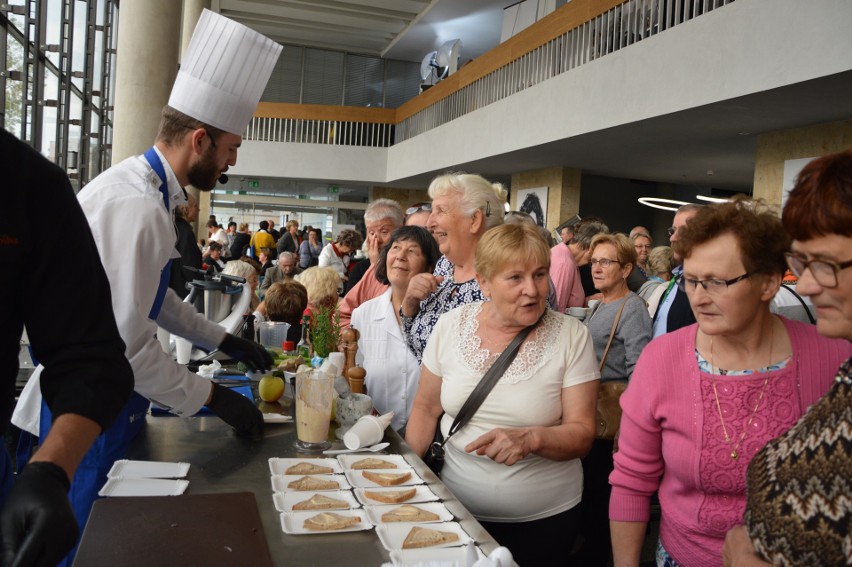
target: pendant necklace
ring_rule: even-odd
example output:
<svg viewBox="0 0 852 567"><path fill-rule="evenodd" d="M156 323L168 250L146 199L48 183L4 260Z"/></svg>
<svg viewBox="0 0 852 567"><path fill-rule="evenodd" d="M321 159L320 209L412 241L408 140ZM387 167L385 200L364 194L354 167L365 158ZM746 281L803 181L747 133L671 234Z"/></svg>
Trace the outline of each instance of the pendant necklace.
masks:
<svg viewBox="0 0 852 567"><path fill-rule="evenodd" d="M716 405L726 442L731 449L730 456L733 460L737 460L739 456L739 449L748 432L749 427L750 427L764 397L769 378L769 369L772 359L772 353L774 334L774 321L770 330L769 359L766 368L766 374L761 389L759 397L739 438L736 443L731 447L731 437L726 426L721 408L717 391L716 381L712 380L713 391ZM717 369L714 364L713 353L713 338L711 335L710 340L710 362L712 375L716 374Z"/></svg>

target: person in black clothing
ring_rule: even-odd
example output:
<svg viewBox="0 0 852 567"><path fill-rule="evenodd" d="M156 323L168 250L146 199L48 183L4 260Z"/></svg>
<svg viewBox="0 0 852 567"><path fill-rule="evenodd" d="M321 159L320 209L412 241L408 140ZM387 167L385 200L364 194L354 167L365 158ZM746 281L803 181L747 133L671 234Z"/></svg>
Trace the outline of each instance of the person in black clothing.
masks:
<svg viewBox="0 0 852 567"><path fill-rule="evenodd" d="M280 239L281 235L279 231L274 228L275 224L274 220L270 219L268 222L269 224L268 231L273 237L276 243ZM275 251L272 252L275 254Z"/></svg>
<svg viewBox="0 0 852 567"><path fill-rule="evenodd" d="M230 257L233 259L238 259L245 255L245 254L250 242L251 236L248 231L248 223L243 223L239 225L238 231L234 234L234 240L230 248Z"/></svg>
<svg viewBox="0 0 852 567"><path fill-rule="evenodd" d="M284 252L290 252L298 256L300 246L302 241L302 237L298 229L300 223L296 220L291 220L286 223L286 230L278 240L276 246L279 257Z"/></svg>
<svg viewBox="0 0 852 567"><path fill-rule="evenodd" d="M195 240L195 235L190 223L197 220L199 210L197 199L189 192L187 205L175 208L175 225L178 237L176 246L181 258L175 258L171 266L169 287L173 289L181 298L185 298L189 292L186 286L197 276L191 272L182 268L185 266L197 269L202 269L202 257Z"/></svg>
<svg viewBox="0 0 852 567"><path fill-rule="evenodd" d="M119 334L112 309L110 287L87 222L64 172L11 134L0 129L0 165L5 173L3 205L0 209L0 264L14 276L0 278L0 432L5 434L14 403L21 333L25 325L35 358L46 366L41 375L41 389L55 419L53 427L14 483L11 460L5 447L0 447L0 493L3 565L56 564L76 542L79 529L67 497L70 481L81 459L97 436L112 423L129 398L133 388L133 373L124 353L126 347ZM63 266L63 274L71 283L56 294L55 283L54 241L49 232L37 228L44 226L63 226L63 245L75 260Z"/></svg>
<svg viewBox="0 0 852 567"><path fill-rule="evenodd" d="M259 272L261 276L265 276L268 269L275 266L272 261L274 255L274 251L272 249L267 247L260 248L260 250L258 259L261 265Z"/></svg>
<svg viewBox="0 0 852 567"><path fill-rule="evenodd" d="M209 245L207 255L202 258L203 264L209 268L212 267L216 273L221 272L224 268L224 263L221 259L222 251L222 245L215 241L211 241Z"/></svg>

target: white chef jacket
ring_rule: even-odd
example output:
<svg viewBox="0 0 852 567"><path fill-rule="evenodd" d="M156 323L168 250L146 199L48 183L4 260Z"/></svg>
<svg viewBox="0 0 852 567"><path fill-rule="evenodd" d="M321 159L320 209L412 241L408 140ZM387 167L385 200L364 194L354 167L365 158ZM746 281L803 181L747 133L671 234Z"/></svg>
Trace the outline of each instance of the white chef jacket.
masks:
<svg viewBox="0 0 852 567"><path fill-rule="evenodd" d="M419 383L420 369L417 359L408 348L404 336L395 316L391 302L391 288L385 293L360 305L352 314L351 325L360 332L356 362L366 370L365 382L368 394L372 397L375 408L382 414L393 411L394 415L391 426L396 430L401 429L408 421Z"/></svg>
<svg viewBox="0 0 852 567"><path fill-rule="evenodd" d="M110 283L113 309L120 334L126 345L125 353L134 373L136 392L179 416L193 415L203 406L210 393L210 383L166 355L156 337L157 326L186 339L195 345L210 351L219 346L227 332L217 324L208 321L189 304L183 301L169 288L156 322L148 317L160 283L160 274L169 259L178 256L175 248L177 237L174 221L174 207L186 203L185 194L166 159L157 151L167 175L170 210L166 211L160 189L161 180L143 156L130 157L99 175L78 193L78 199L90 226ZM41 405L26 402L25 396L40 395L39 388L34 386L23 393L16 409L30 412ZM17 422L31 423L33 417L18 415Z"/></svg>

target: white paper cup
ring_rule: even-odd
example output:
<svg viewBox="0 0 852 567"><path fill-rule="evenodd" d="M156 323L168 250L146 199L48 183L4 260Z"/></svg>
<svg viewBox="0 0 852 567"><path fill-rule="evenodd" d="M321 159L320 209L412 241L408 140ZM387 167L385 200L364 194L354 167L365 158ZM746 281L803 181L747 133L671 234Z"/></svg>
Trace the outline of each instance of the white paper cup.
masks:
<svg viewBox="0 0 852 567"><path fill-rule="evenodd" d="M360 418L346 433L343 438L344 444L347 448L353 450L372 445L382 441L384 434L384 428L380 419L372 415L368 415Z"/></svg>
<svg viewBox="0 0 852 567"><path fill-rule="evenodd" d="M188 341L180 337L176 337L176 359L179 364L186 364L190 362L190 358L192 349L192 344Z"/></svg>
<svg viewBox="0 0 852 567"><path fill-rule="evenodd" d="M345 364L345 357L344 353L340 352L330 352L328 355L328 360L336 369L336 374L338 375L342 374L342 371Z"/></svg>
<svg viewBox="0 0 852 567"><path fill-rule="evenodd" d="M170 344L171 333L159 327L157 329L157 338L164 352L168 355L171 353Z"/></svg>

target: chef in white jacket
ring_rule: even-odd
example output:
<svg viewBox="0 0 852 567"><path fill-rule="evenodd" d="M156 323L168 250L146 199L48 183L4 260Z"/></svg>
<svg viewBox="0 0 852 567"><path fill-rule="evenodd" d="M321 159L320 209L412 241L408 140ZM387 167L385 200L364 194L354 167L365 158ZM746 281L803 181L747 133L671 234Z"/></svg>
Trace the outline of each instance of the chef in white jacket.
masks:
<svg viewBox="0 0 852 567"><path fill-rule="evenodd" d="M190 184L202 191L210 191L227 168L235 164L242 137L281 50L281 46L244 26L205 9L197 25L162 118L155 144L144 155L128 158L101 174L79 192L78 199L90 226L110 283L115 318L135 377L135 392L124 414L100 438L77 471L69 495L80 525L84 525L94 498L114 460L124 457L127 445L143 423L150 400L179 416L192 416L205 405L239 433L256 438L262 436L263 418L253 402L230 390L202 378L165 355L156 337L157 325L207 351L217 348L255 368L267 369L273 362L267 351L255 343L227 334L222 327L205 319L168 288L170 262L177 254L174 208L187 202L183 187ZM37 387L29 387L20 400L13 423L31 432L39 422L42 435L51 425L45 408L39 417L28 399L39 394Z"/></svg>

